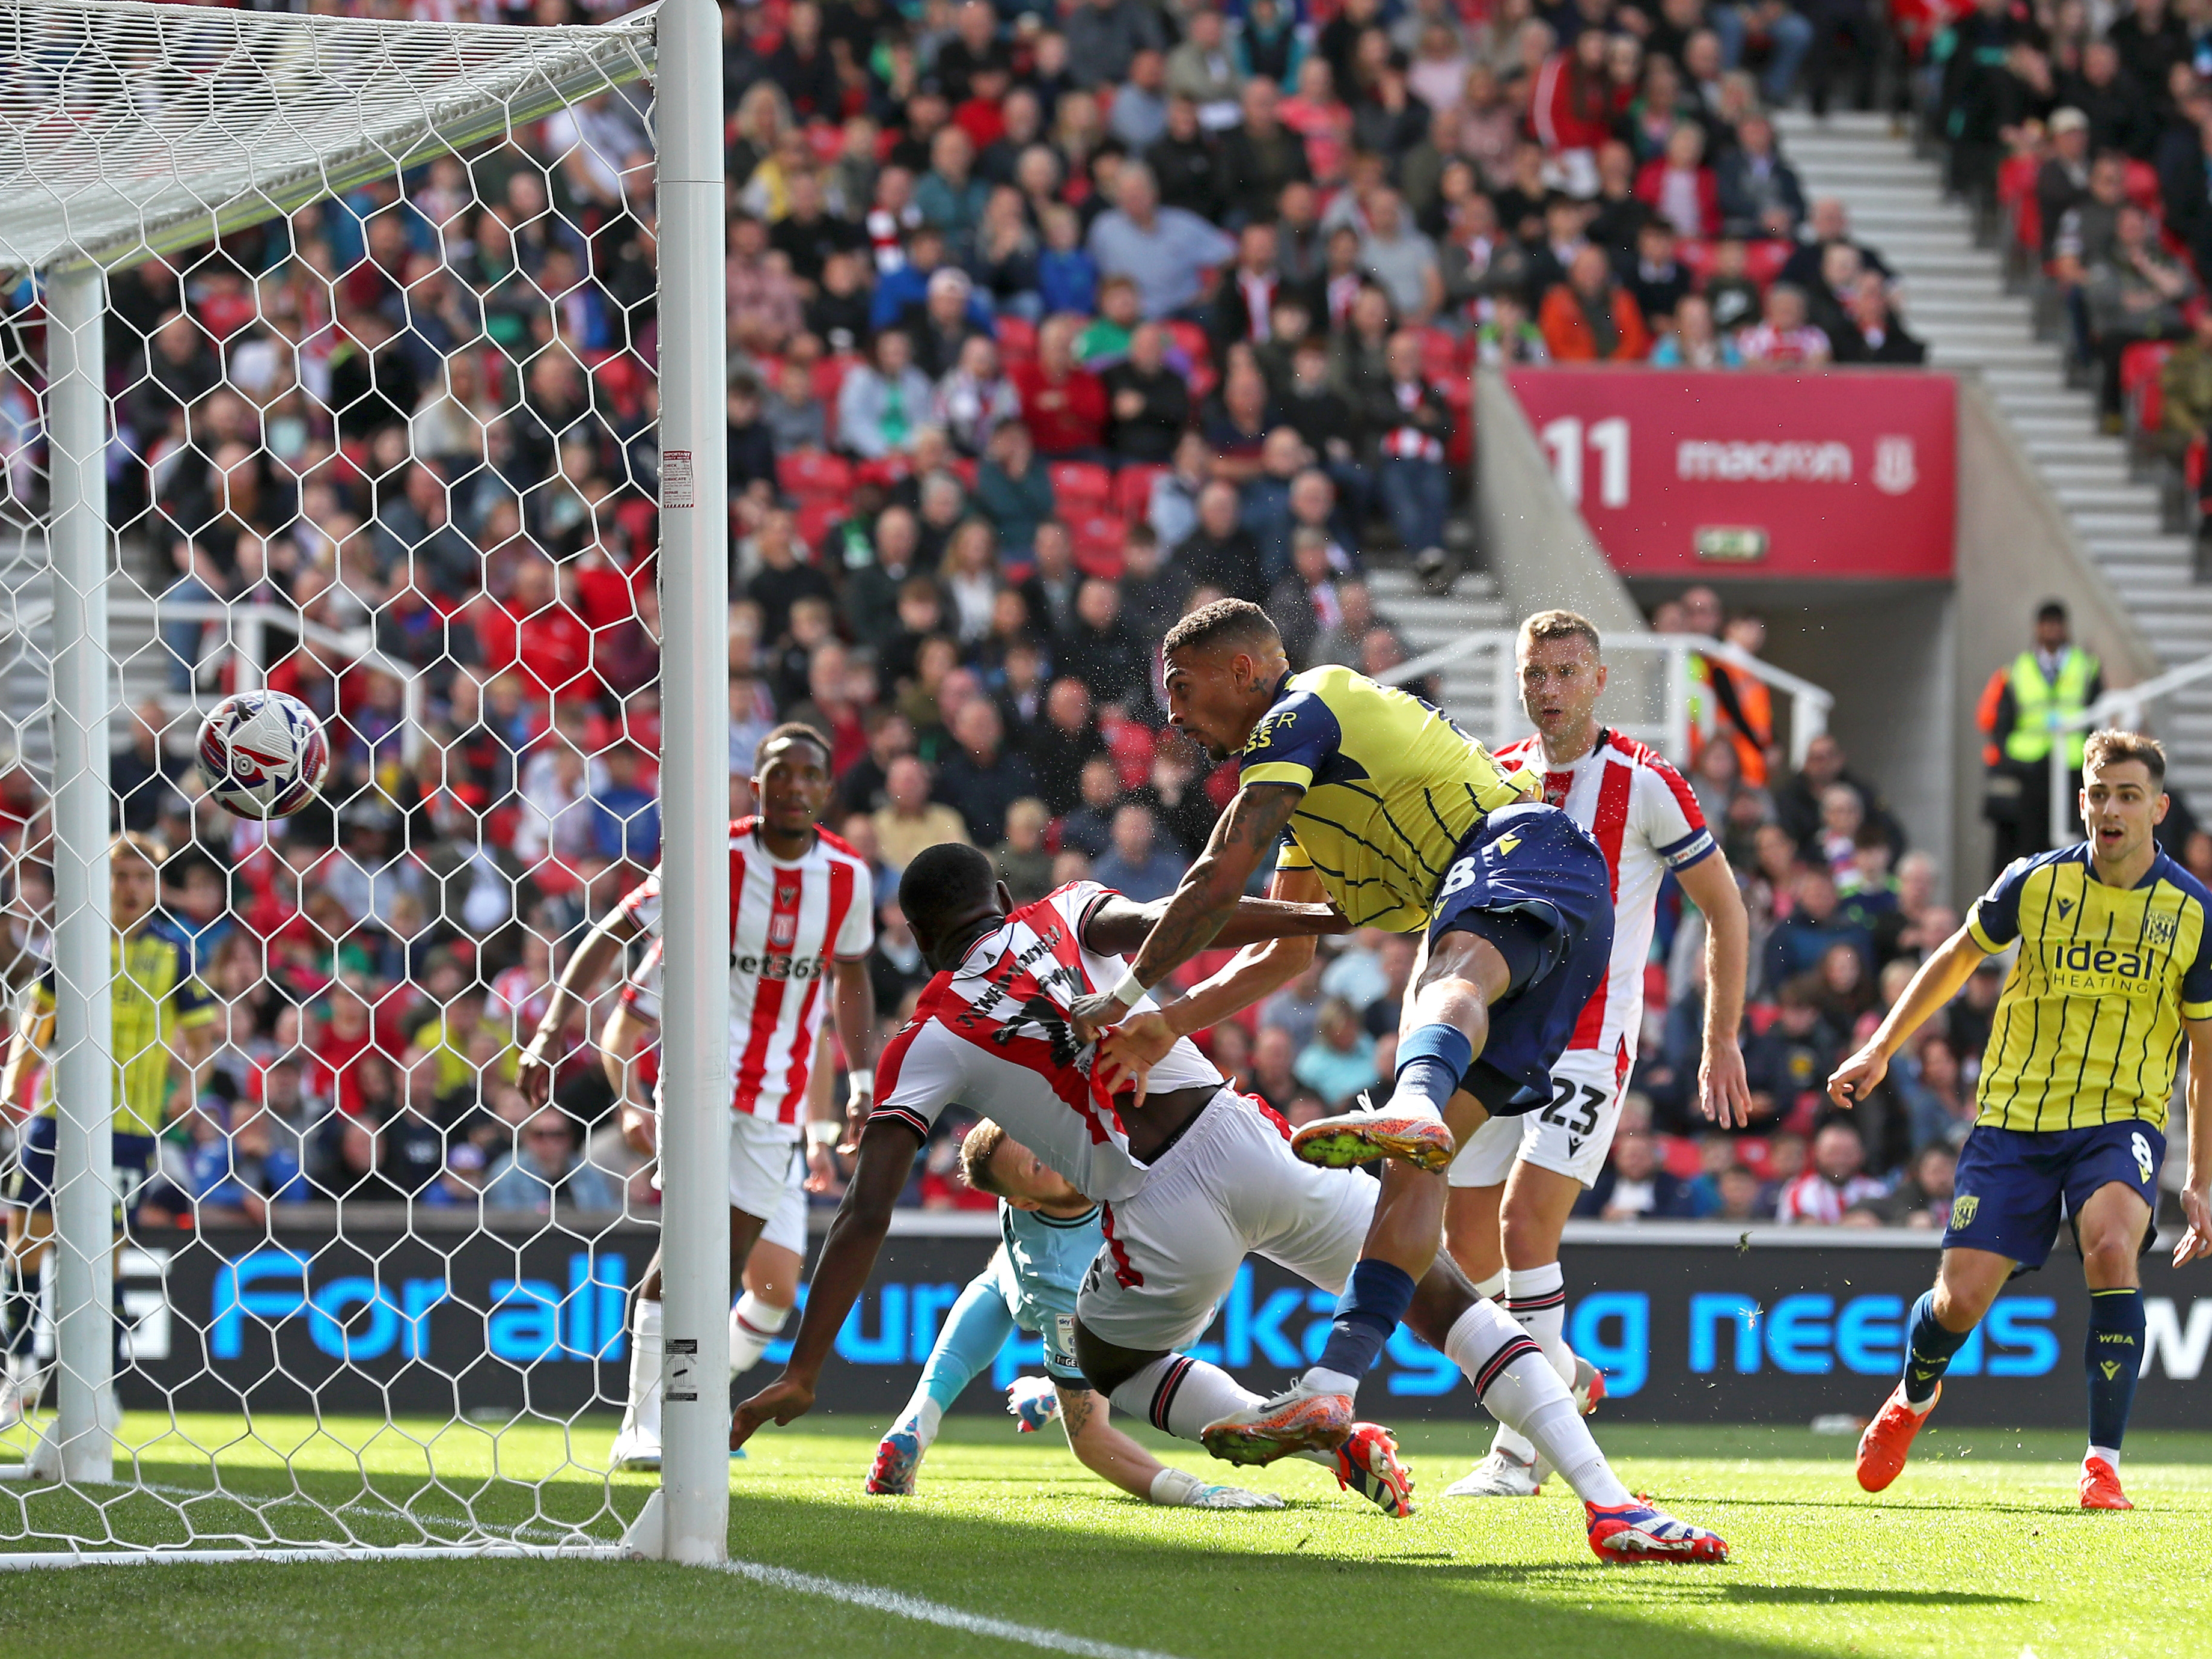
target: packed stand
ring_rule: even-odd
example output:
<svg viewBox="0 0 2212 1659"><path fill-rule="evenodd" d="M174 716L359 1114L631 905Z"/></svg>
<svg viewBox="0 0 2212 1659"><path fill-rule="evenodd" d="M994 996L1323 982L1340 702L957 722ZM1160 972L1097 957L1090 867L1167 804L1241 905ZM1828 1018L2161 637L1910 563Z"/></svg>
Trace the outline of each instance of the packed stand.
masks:
<svg viewBox="0 0 2212 1659"><path fill-rule="evenodd" d="M1877 45L1846 9L1666 0L1657 7L1248 0L1228 9L1078 0L1051 15L987 4L769 3L725 8L732 814L758 738L780 719L813 724L834 746L836 830L878 865L881 893L919 847L961 837L992 850L1018 896L1088 872L1143 897L1165 892L1202 842L1233 779L1164 727L1156 641L1193 603L1225 594L1266 603L1297 660L1386 672L1411 654L1363 580L1367 555L1394 549L1446 584L1446 510L1472 451L1471 365L1603 359L1723 367L1914 359L1879 253L1851 240L1840 204L1807 201L1765 108L1860 78ZM118 432L110 501L125 550L162 596L169 695L132 711L113 762L123 823L172 848L162 892L225 1018L199 1098L176 1102L163 1203L182 1222L331 1197L581 1210L654 1202L649 1178L612 1129L612 1095L578 1020L552 1111L532 1113L513 1083L516 1053L570 947L658 857L657 326L652 168L644 92L600 94L487 152L447 160L112 280L107 351ZM1363 938L1214 1042L1224 1062L1293 1117L1334 1107L1389 1071L1404 941ZM325 803L263 833L215 810L191 775L188 710L258 675L328 721L337 757ZM50 894L37 788L19 768L0 783L17 854L8 895L15 983L36 975ZM38 493L36 290L20 287L3 437L16 500ZM927 976L895 902L883 904L871 967L886 1022ZM912 1199L958 1204L951 1124L920 1165ZM469 7L428 11L553 24L592 15L560 1ZM260 619L258 660L195 611L194 605Z"/></svg>

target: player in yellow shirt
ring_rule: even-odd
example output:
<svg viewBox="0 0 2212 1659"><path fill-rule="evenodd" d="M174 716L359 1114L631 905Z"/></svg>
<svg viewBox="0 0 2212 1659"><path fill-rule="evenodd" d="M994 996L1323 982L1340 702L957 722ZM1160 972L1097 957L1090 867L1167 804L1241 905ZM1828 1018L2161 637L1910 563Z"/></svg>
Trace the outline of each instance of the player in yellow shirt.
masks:
<svg viewBox="0 0 2212 1659"><path fill-rule="evenodd" d="M137 1194L154 1169L159 1133L167 1120L175 1082L192 1079L211 1051L217 1009L194 975L192 946L172 921L157 910L159 871L167 849L143 835L118 836L111 850L111 916L115 933L111 1006L115 1073L112 1177L119 1227L135 1206ZM9 1174L5 1276L1 1276L0 1325L5 1340L7 1372L0 1380L0 1424L9 1420L38 1390L40 1381L31 1371L31 1330L40 1263L51 1242L57 1121L52 1066L40 1081L38 1111L25 1125L16 1164ZM11 1037L0 1097L12 1097L18 1077L52 1042L55 1009L52 968L48 966Z"/></svg>
<svg viewBox="0 0 2212 1659"><path fill-rule="evenodd" d="M1861 1439L1856 1473L1864 1489L1881 1492L1902 1471L1912 1439L1940 1395L1944 1371L2011 1275L2044 1265L2063 1217L2078 1241L2092 1304L2083 1361L2089 1396L2089 1442L2078 1486L2082 1508L2130 1509L2118 1480L2119 1450L2141 1367L2145 1324L2137 1260L2151 1240L2166 1119L2181 1036L2190 1038L2188 1179L2181 1197L2189 1228L2175 1253L2176 1265L2212 1252L2212 1127L2204 1117L2212 1077L2212 894L2157 848L2153 831L2167 810L2163 749L2149 738L2106 730L2087 739L2080 807L2087 842L2012 863L1974 907L1966 925L1923 964L1875 1034L1829 1079L1830 1096L1846 1107L1878 1085L1912 1031L1953 998L1985 956L2020 945L1996 1009L1978 1089L1979 1112L1961 1154L1937 1283L1913 1309L1903 1380Z"/></svg>
<svg viewBox="0 0 2212 1659"><path fill-rule="evenodd" d="M1292 1146L1307 1162L1347 1167L1385 1157L1381 1200L1322 1356L1288 1392L1206 1428L1206 1449L1231 1462L1256 1462L1342 1442L1352 1421L1352 1395L1437 1256L1451 1154L1490 1115L1521 1115L1549 1103L1551 1069L1606 970L1613 936L1607 866L1594 839L1565 812L1542 803L1533 775L1502 769L1485 749L1421 700L1338 666L1291 674L1277 629L1257 605L1224 599L1194 611L1168 632L1163 653L1171 723L1220 758L1241 756L1240 788L1117 988L1078 1002L1072 1012L1084 1036L1120 1024L1146 991L1209 945L1255 872L1274 857L1273 897L1331 903L1353 924L1425 935L1402 1018L1394 1091L1386 1108L1324 1119L1299 1130ZM1213 1022L1271 990L1282 973L1232 969L1164 1013L1133 1019L1103 1047L1104 1074L1141 1070L1196 1018Z"/></svg>

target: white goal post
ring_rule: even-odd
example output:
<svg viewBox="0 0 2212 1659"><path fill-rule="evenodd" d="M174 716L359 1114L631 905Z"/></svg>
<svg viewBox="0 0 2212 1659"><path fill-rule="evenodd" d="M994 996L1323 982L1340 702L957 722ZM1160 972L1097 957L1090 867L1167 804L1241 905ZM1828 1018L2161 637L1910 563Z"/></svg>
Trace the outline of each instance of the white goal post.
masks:
<svg viewBox="0 0 2212 1659"><path fill-rule="evenodd" d="M0 269L36 279L46 335L45 417L52 597L53 1265L56 1414L35 1454L0 1474L1 1566L101 1559L320 1559L396 1553L630 1553L712 1564L727 1556L726 1349L726 970L728 748L721 21L714 0L669 0L601 26L540 28L374 21L102 0L12 0L0 13ZM106 602L120 556L108 509L115 434L105 351L109 275L152 257L168 258L491 143L615 88L650 81L657 178L649 188L658 272L660 802L666 923L661 1146L668 1377L665 1413L660 1500L623 1542L608 1487L592 1517L490 1528L434 1466L426 1488L441 1498L434 1522L405 1503L371 1498L374 1522L340 1516L292 1471L289 1492L203 1532L188 1493L140 1537L117 1523L120 1495L155 1488L136 1468L119 1469L109 1418L115 1221L110 1139L118 1062L111 1005L110 837L117 805L107 771L120 690ZM288 1524L283 1505L313 1513L313 1525Z"/></svg>

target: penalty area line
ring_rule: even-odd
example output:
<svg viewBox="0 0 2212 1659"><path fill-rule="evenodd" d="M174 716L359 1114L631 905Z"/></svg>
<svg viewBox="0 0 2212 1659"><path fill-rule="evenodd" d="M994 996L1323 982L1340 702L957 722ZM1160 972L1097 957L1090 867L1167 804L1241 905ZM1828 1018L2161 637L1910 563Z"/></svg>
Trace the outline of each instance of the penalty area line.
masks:
<svg viewBox="0 0 2212 1659"><path fill-rule="evenodd" d="M1099 1641L1055 1630L988 1617L912 1595L760 1563L733 1559L720 1565L720 1570L775 1589L817 1596L919 1622L1089 1659L1175 1659L1159 1651Z"/></svg>

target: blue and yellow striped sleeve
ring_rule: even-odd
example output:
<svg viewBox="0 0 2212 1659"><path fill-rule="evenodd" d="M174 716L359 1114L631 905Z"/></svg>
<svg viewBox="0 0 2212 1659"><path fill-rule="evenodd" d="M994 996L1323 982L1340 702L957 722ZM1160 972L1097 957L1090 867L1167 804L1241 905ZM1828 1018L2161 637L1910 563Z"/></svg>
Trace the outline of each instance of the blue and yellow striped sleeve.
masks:
<svg viewBox="0 0 2212 1659"><path fill-rule="evenodd" d="M1261 720L1240 757L1239 784L1281 784L1310 790L1321 769L1341 748L1344 733L1335 714L1316 692L1304 690L1293 690L1273 705Z"/></svg>
<svg viewBox="0 0 2212 1659"><path fill-rule="evenodd" d="M2189 907L2195 911L2197 931L2196 951L2182 975L2180 1010L2183 1019L2193 1021L2212 1018L2212 915L2208 915L2203 902L2191 896Z"/></svg>
<svg viewBox="0 0 2212 1659"><path fill-rule="evenodd" d="M2031 869L2031 860L2023 857L2007 866L1990 889L1972 908L1966 925L1976 943L1987 951L1994 954L2007 948L2019 938L2021 893Z"/></svg>

